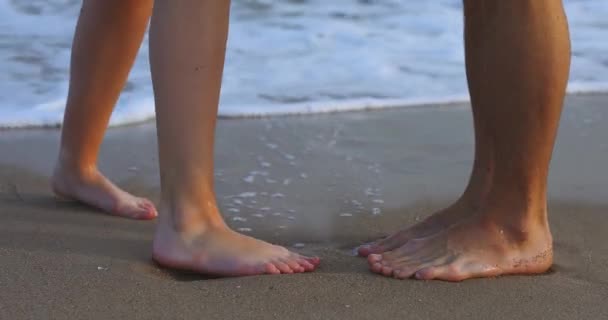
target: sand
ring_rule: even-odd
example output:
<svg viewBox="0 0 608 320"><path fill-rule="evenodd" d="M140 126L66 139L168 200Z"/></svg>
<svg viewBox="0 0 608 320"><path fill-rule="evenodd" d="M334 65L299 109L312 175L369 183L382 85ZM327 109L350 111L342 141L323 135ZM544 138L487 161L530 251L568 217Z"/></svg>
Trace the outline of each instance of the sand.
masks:
<svg viewBox="0 0 608 320"><path fill-rule="evenodd" d="M85 206L54 200L48 189L48 177L57 154L58 130L0 131L0 319L158 319L393 319L608 319L608 95L569 96L562 122L550 178L550 218L555 240L556 262L550 273L539 276L513 276L453 283L387 279L368 272L365 260L352 255L352 248L419 220L455 199L463 189L470 170L473 147L472 122L468 105L456 105L328 115L218 121L216 186L220 204L230 225L255 236L324 258L318 272L296 275L214 279L162 270L149 261L154 222L131 221L107 216ZM103 145L99 167L123 188L159 201L159 184L154 123L111 129Z"/></svg>

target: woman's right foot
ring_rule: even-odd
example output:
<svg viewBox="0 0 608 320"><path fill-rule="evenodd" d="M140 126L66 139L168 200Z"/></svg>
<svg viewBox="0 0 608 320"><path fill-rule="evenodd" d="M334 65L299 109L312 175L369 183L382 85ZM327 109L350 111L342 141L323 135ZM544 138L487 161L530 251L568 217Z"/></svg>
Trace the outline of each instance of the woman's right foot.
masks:
<svg viewBox="0 0 608 320"><path fill-rule="evenodd" d="M100 209L109 214L134 219L148 220L153 219L158 215L155 206L150 200L134 196L121 189L115 185L105 177L95 167L85 170L78 170L59 162L55 170L51 182L53 192L59 197L78 201L96 208Z"/></svg>
<svg viewBox="0 0 608 320"><path fill-rule="evenodd" d="M285 248L246 236L233 231L222 223L212 226L197 228L193 232L177 231L168 212L164 212L159 221L153 243L153 260L162 266L173 269L196 272L207 275L218 276L242 276L268 274L289 274L313 271L319 265L319 259L307 257L291 252ZM188 229L192 230L194 226L190 225Z"/></svg>

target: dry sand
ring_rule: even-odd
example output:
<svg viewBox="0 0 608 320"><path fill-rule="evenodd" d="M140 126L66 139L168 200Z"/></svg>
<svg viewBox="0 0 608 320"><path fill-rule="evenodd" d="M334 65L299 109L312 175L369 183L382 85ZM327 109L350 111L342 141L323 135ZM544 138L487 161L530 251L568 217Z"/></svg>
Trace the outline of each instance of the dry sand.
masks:
<svg viewBox="0 0 608 320"><path fill-rule="evenodd" d="M56 154L59 134L57 130L0 131L0 319L84 318L89 319L380 319L608 319L608 95L569 96L564 114L550 178L550 217L555 240L556 262L552 272L541 276L514 276L453 283L387 279L368 272L365 260L351 255L353 247L412 223L455 199L468 179L473 149L472 123L469 108L463 105L315 116L219 121L217 144L217 192L226 218L234 228L250 228L249 234L324 258L318 272L298 275L216 279L161 270L150 262L150 244L155 222L140 222L111 217L80 205L54 200L46 185ZM103 146L100 164L103 171L129 191L158 200L159 185L154 124L111 129Z"/></svg>

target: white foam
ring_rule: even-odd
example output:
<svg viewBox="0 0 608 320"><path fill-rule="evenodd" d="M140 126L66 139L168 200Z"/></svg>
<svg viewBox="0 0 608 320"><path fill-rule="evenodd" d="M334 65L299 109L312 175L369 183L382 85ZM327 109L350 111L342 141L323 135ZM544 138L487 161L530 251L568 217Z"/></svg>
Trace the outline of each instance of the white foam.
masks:
<svg viewBox="0 0 608 320"><path fill-rule="evenodd" d="M337 112L468 102L462 45L462 0L412 1L379 1L325 0L287 1L233 0L230 34L219 115L226 118ZM80 2L63 0L40 0L22 1L0 0L0 84L0 127L54 126L61 123L67 90L71 41ZM564 0L572 32L573 56L569 93L608 91L608 41L603 41L608 33L608 0ZM154 102L148 64L148 46L144 43L129 78L129 82L111 119L111 125L121 125L148 120L154 117Z"/></svg>
<svg viewBox="0 0 608 320"><path fill-rule="evenodd" d="M283 156L285 159L290 160L294 160L295 158L296 157L290 154L284 153Z"/></svg>
<svg viewBox="0 0 608 320"><path fill-rule="evenodd" d="M252 198L256 196L256 192L244 192L240 194L239 193L238 197L243 198Z"/></svg>

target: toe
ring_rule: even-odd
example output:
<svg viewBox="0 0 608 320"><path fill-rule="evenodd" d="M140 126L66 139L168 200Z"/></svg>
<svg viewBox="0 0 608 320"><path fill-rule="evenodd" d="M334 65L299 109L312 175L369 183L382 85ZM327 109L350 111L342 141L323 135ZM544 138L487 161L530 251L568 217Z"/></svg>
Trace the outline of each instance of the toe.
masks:
<svg viewBox="0 0 608 320"><path fill-rule="evenodd" d="M274 261L273 263L280 272L286 274L291 274L294 272L286 263L276 260L278 261Z"/></svg>
<svg viewBox="0 0 608 320"><path fill-rule="evenodd" d="M379 263L374 263L370 265L370 267L371 271L377 273L381 273L383 268L383 266Z"/></svg>
<svg viewBox="0 0 608 320"><path fill-rule="evenodd" d="M299 259L298 262L304 269L304 271L309 272L314 270L316 266L304 259Z"/></svg>
<svg viewBox="0 0 608 320"><path fill-rule="evenodd" d="M402 266L398 269L393 270L393 277L397 279L406 279L411 277L417 270L417 269L406 266Z"/></svg>
<svg viewBox="0 0 608 320"><path fill-rule="evenodd" d="M372 265L381 262L383 258L382 255L378 254L370 254L368 257L368 261L370 265Z"/></svg>
<svg viewBox="0 0 608 320"><path fill-rule="evenodd" d="M409 278L411 276L411 272L405 271L407 270L395 270L393 273L393 277L401 280Z"/></svg>
<svg viewBox="0 0 608 320"><path fill-rule="evenodd" d="M282 259L280 261L286 264L296 273L300 273L305 271L303 267L298 263L296 259L297 259L295 255L288 258Z"/></svg>
<svg viewBox="0 0 608 320"><path fill-rule="evenodd" d="M305 260L311 264L316 267L320 264L320 258L316 257L307 257L303 256Z"/></svg>
<svg viewBox="0 0 608 320"><path fill-rule="evenodd" d="M374 242L366 244L364 244L357 248L357 252L359 256L366 257L367 257L371 254L373 254L382 252L382 248L379 246Z"/></svg>
<svg viewBox="0 0 608 320"><path fill-rule="evenodd" d="M146 199L141 199L144 201L142 201L144 208L148 210L148 211L151 215L156 216L158 215L158 213L154 204L150 200Z"/></svg>
<svg viewBox="0 0 608 320"><path fill-rule="evenodd" d="M154 205L148 200L142 198L143 202L142 200L138 205L139 212L136 218L141 219L154 219L158 215Z"/></svg>
<svg viewBox="0 0 608 320"><path fill-rule="evenodd" d="M111 211L114 215L134 219L145 220L152 219L156 217L156 211L152 203L149 204L143 201L135 200L127 202L123 200L118 200Z"/></svg>
<svg viewBox="0 0 608 320"><path fill-rule="evenodd" d="M274 264L270 263L266 263L265 266L265 270L267 274L280 274L281 272Z"/></svg>
<svg viewBox="0 0 608 320"><path fill-rule="evenodd" d="M420 269L416 272L415 273L414 277L419 280L431 280L435 278L437 273L438 273L438 267L428 267Z"/></svg>
<svg viewBox="0 0 608 320"><path fill-rule="evenodd" d="M389 277L392 276L393 272L393 268L392 268L388 266L383 266L385 267L382 267L381 273L385 276Z"/></svg>

